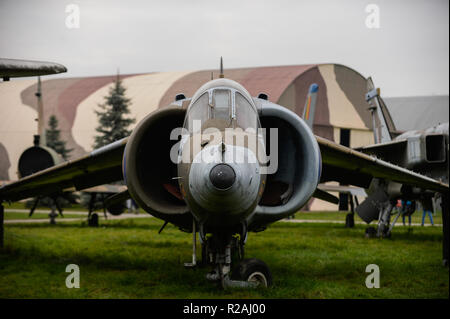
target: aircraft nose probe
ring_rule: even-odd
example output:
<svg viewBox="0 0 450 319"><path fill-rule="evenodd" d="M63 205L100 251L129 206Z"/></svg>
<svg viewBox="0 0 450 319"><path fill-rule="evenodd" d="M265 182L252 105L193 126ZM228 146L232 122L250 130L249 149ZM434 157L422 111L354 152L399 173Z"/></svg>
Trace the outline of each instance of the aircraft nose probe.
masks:
<svg viewBox="0 0 450 319"><path fill-rule="evenodd" d="M224 190L229 189L234 183L236 179L236 174L234 170L230 165L220 163L222 164L218 164L212 168L210 172L209 177L213 186L217 188L217 189Z"/></svg>

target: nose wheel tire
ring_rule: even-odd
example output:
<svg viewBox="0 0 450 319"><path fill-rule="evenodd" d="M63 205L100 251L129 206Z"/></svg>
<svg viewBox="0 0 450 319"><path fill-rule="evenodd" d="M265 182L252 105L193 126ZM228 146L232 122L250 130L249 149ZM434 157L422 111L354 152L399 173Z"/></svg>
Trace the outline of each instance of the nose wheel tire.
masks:
<svg viewBox="0 0 450 319"><path fill-rule="evenodd" d="M245 281L258 283L259 286L268 287L272 286L272 276L270 271L267 265L263 261L253 258L251 259L245 259L241 261L232 273L231 279L234 280Z"/></svg>

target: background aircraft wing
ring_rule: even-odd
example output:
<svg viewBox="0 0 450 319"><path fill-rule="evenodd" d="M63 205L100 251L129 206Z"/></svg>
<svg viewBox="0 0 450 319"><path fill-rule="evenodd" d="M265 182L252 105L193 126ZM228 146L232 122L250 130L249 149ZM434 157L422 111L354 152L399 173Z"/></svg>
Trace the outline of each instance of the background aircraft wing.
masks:
<svg viewBox="0 0 450 319"><path fill-rule="evenodd" d="M356 148L356 150L366 154L373 155L384 159L389 158L394 154L399 157L403 154L406 154L408 141L405 138L400 140L395 140L387 142L376 144Z"/></svg>
<svg viewBox="0 0 450 319"><path fill-rule="evenodd" d="M335 185L319 184L317 188L323 191L332 193L334 192L347 194L351 194L352 196L356 196L367 197L367 194L363 188L359 187L349 186L339 185Z"/></svg>
<svg viewBox="0 0 450 319"><path fill-rule="evenodd" d="M0 77L8 79L14 77L19 77L36 76L54 74L62 73L67 71L66 67L58 63L38 61L24 60L12 59L0 58Z"/></svg>
<svg viewBox="0 0 450 319"><path fill-rule="evenodd" d="M123 185L107 184L102 184L104 185L95 186L84 189L83 190L84 193L96 193L111 194L115 194L127 191L127 186ZM74 188L70 189L65 189L65 191L77 191L74 186Z"/></svg>
<svg viewBox="0 0 450 319"><path fill-rule="evenodd" d="M65 162L25 177L17 181L4 185L0 187L0 202L5 201L15 201L40 195L44 196L67 190L82 190L90 187L109 183L123 179L122 172L122 158L127 139L127 137L98 149L76 160Z"/></svg>
<svg viewBox="0 0 450 319"><path fill-rule="evenodd" d="M316 136L321 151L323 164L323 170L321 182L332 181L337 181L346 184L367 188L373 178L379 178L388 180L411 186L439 192L447 192L449 189L449 185L412 171L357 151L352 149L335 143L329 140Z"/></svg>

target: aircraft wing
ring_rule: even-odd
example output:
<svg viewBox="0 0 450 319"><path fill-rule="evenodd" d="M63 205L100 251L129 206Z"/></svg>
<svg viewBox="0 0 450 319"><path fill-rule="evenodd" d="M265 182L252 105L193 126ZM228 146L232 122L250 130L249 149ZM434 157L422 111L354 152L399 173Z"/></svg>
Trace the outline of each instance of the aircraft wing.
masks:
<svg viewBox="0 0 450 319"><path fill-rule="evenodd" d="M336 181L365 188L367 188L373 178L379 178L397 182L401 184L417 187L438 192L447 192L449 189L449 185L401 167L344 146L335 143L322 137L316 136L321 152L323 164L322 182L331 181Z"/></svg>
<svg viewBox="0 0 450 319"><path fill-rule="evenodd" d="M93 151L78 159L72 161L68 161L25 177L17 181L4 185L0 187L0 202L5 201L15 201L39 195L47 195L68 190L81 190L95 186L113 182L123 179L122 172L122 158L127 139L125 138Z"/></svg>
<svg viewBox="0 0 450 319"><path fill-rule="evenodd" d="M0 77L7 79L14 77L41 76L40 75L56 74L60 73L67 72L67 68L61 64L50 62L37 61L25 60L12 59L0 58Z"/></svg>
<svg viewBox="0 0 450 319"><path fill-rule="evenodd" d="M114 194L120 193L126 191L127 191L127 187L124 185L104 184L103 185L95 186L84 189L83 188L83 192L88 193L95 193ZM63 191L77 191L74 186L72 189L66 189Z"/></svg>
<svg viewBox="0 0 450 319"><path fill-rule="evenodd" d="M339 185L335 185L319 184L317 188L323 191L332 193L334 192L348 194L355 196L367 197L367 194L363 188L350 186Z"/></svg>
<svg viewBox="0 0 450 319"><path fill-rule="evenodd" d="M407 143L408 143L406 139L402 139L400 140L395 140L387 142L370 145L356 148L356 150L366 154L372 155L383 158L388 158L392 157L392 154L405 154L407 150Z"/></svg>

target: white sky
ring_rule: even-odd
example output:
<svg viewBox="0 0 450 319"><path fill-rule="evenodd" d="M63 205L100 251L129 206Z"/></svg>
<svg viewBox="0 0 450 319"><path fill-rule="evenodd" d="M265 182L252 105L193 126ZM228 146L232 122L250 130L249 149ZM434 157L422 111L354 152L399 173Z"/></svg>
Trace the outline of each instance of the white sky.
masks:
<svg viewBox="0 0 450 319"><path fill-rule="evenodd" d="M92 76L116 73L118 67L123 74L162 71L180 71L217 68L220 55L224 57L225 68L320 63L340 63L353 68L366 76L372 76L376 85L381 87L383 96L449 95L449 4L447 0L405 0L287 1L226 0L100 1L65 0L51 1L0 0L0 57L19 58L59 62L68 67L68 73L57 77ZM76 3L80 9L80 29L66 28L66 5ZM380 10L380 29L366 28L366 5L376 3Z"/></svg>

